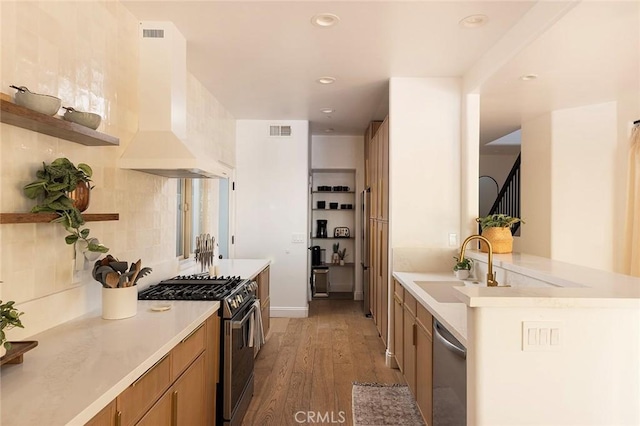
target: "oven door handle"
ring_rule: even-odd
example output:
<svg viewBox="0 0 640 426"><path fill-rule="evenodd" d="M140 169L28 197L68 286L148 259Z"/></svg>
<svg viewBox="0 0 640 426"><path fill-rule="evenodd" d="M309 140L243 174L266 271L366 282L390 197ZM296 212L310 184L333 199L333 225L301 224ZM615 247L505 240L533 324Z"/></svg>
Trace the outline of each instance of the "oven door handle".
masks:
<svg viewBox="0 0 640 426"><path fill-rule="evenodd" d="M253 305L248 313L239 321L232 321L232 328L234 329L238 329L243 327L244 325L249 319L253 314L255 311L255 305Z"/></svg>

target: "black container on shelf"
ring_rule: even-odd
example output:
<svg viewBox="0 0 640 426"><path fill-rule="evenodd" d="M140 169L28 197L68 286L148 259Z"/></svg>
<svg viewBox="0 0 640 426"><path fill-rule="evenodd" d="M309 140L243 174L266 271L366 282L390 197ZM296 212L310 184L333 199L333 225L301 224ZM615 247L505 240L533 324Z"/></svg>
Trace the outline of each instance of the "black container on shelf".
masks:
<svg viewBox="0 0 640 426"><path fill-rule="evenodd" d="M336 202L332 202L328 205L330 205L330 209L338 209L338 203Z"/></svg>
<svg viewBox="0 0 640 426"><path fill-rule="evenodd" d="M317 191L322 192L332 191L332 187L330 186L318 186L317 189Z"/></svg>
<svg viewBox="0 0 640 426"><path fill-rule="evenodd" d="M327 220L323 220L319 219L317 221L317 225L316 238L327 238Z"/></svg>
<svg viewBox="0 0 640 426"><path fill-rule="evenodd" d="M317 201L317 208L320 209L325 209L326 207L326 201Z"/></svg>
<svg viewBox="0 0 640 426"><path fill-rule="evenodd" d="M340 209L347 209L347 204L340 204Z"/></svg>
<svg viewBox="0 0 640 426"><path fill-rule="evenodd" d="M343 191L342 190L342 186L333 186L332 190L335 192Z"/></svg>

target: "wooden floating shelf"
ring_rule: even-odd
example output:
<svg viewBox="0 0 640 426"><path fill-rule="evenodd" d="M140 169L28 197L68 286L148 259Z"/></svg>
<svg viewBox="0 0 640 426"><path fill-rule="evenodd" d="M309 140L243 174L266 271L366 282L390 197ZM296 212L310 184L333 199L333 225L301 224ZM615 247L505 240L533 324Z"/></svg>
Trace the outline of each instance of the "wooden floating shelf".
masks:
<svg viewBox="0 0 640 426"><path fill-rule="evenodd" d="M40 223L47 223L59 217L57 214L45 213L0 213L0 224ZM83 219L87 222L98 221L112 221L119 220L119 213L106 213L102 214L82 214Z"/></svg>
<svg viewBox="0 0 640 426"><path fill-rule="evenodd" d="M52 116L49 116L0 98L0 121L4 123L34 131L51 136L88 146L119 146L119 138L104 134L96 131L87 127Z"/></svg>

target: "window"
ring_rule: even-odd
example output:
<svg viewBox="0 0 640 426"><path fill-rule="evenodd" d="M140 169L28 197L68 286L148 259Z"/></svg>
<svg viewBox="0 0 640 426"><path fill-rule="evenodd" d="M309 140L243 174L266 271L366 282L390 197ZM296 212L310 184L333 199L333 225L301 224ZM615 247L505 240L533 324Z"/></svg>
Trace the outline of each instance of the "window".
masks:
<svg viewBox="0 0 640 426"><path fill-rule="evenodd" d="M176 256L182 259L187 259L194 252L195 246L195 237L203 232L204 193L202 180L198 179L179 179L177 182L177 219L176 228L177 232L176 245Z"/></svg>

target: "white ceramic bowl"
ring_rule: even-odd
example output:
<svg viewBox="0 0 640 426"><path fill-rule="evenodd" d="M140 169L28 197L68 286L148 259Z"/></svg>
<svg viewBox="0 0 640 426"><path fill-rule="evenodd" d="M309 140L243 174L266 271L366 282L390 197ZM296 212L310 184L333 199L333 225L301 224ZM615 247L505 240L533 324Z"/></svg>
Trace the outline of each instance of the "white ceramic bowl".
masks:
<svg viewBox="0 0 640 426"><path fill-rule="evenodd" d="M43 114L52 116L57 113L61 106L61 99L53 96L30 92L26 87L22 86L18 88L15 86L10 86L18 90L15 95L15 100L16 104L20 105Z"/></svg>
<svg viewBox="0 0 640 426"><path fill-rule="evenodd" d="M63 107L67 110L63 116L65 120L76 123L89 128L96 130L100 124L101 120L101 116L97 114L77 111L72 108L68 107Z"/></svg>

